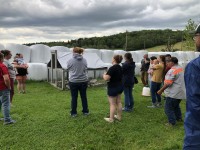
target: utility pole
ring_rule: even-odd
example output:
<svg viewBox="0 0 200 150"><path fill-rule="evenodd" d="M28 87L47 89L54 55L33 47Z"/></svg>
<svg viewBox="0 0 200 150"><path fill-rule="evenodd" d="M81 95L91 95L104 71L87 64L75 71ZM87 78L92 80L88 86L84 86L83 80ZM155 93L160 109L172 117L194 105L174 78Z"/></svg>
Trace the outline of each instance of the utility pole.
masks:
<svg viewBox="0 0 200 150"><path fill-rule="evenodd" d="M182 30L181 39L181 52L183 48L183 32Z"/></svg>
<svg viewBox="0 0 200 150"><path fill-rule="evenodd" d="M167 51L171 51L171 47L170 36L168 38L167 47Z"/></svg>
<svg viewBox="0 0 200 150"><path fill-rule="evenodd" d="M127 51L127 29L126 31L126 40L125 47L125 51Z"/></svg>

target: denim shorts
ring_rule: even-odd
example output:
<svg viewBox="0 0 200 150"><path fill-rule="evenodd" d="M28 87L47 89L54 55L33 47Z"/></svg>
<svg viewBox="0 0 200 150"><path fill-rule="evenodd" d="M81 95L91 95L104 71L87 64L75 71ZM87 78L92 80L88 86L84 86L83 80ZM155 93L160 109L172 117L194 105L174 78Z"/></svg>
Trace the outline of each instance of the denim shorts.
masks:
<svg viewBox="0 0 200 150"><path fill-rule="evenodd" d="M108 87L107 90L107 95L113 97L114 97L122 93L123 92L123 88L120 84L120 86L112 87Z"/></svg>

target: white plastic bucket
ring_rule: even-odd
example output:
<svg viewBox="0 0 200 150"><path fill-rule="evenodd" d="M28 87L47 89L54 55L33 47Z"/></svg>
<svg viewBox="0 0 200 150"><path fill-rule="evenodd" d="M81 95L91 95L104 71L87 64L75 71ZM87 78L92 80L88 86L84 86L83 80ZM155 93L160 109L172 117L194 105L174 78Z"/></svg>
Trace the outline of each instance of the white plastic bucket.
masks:
<svg viewBox="0 0 200 150"><path fill-rule="evenodd" d="M148 87L143 87L142 94L142 96L150 96L150 88Z"/></svg>

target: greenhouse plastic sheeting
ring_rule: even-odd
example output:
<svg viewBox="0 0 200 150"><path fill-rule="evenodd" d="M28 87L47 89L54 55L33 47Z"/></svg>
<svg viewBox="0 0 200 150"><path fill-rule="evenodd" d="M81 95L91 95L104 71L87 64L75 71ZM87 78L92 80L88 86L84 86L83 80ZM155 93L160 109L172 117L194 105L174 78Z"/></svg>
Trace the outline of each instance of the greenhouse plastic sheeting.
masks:
<svg viewBox="0 0 200 150"><path fill-rule="evenodd" d="M87 60L88 68L93 69L95 69L107 67L107 65L98 57L96 53L85 53L84 52L83 57ZM66 69L67 67L67 61L72 58L73 53L71 52L59 52L59 50L57 54L58 56L58 60L62 67L62 68Z"/></svg>
<svg viewBox="0 0 200 150"><path fill-rule="evenodd" d="M137 56L133 58L137 59L134 61L137 63L141 63L141 59L142 60L144 55L149 53L147 52L149 51L143 50L139 50L141 51L134 51L134 55L135 55ZM133 55L133 54L132 53L132 55Z"/></svg>
<svg viewBox="0 0 200 150"><path fill-rule="evenodd" d="M141 63L135 63L136 66L135 71L135 75L140 75L141 74L140 69L141 71Z"/></svg>
<svg viewBox="0 0 200 150"><path fill-rule="evenodd" d="M133 60L136 64L138 60L136 51L129 51L132 55Z"/></svg>
<svg viewBox="0 0 200 150"><path fill-rule="evenodd" d="M0 50L4 50L5 48L3 44L0 44Z"/></svg>
<svg viewBox="0 0 200 150"><path fill-rule="evenodd" d="M42 44L38 44L30 46L31 50L31 58L30 62L37 63L48 63L50 61L51 57L51 52L50 47L47 46Z"/></svg>
<svg viewBox="0 0 200 150"><path fill-rule="evenodd" d="M62 52L70 52L70 49L68 47L62 46L52 46L54 47L50 47L51 52L52 50L56 50Z"/></svg>
<svg viewBox="0 0 200 150"><path fill-rule="evenodd" d="M170 55L172 54L169 52L148 52L148 56L149 58L153 56L157 57L161 55L171 54Z"/></svg>
<svg viewBox="0 0 200 150"><path fill-rule="evenodd" d="M195 58L195 52L193 51L186 51L185 54L186 52L187 60L185 61L189 62Z"/></svg>
<svg viewBox="0 0 200 150"><path fill-rule="evenodd" d="M185 52L181 51L177 51L173 53L177 54L177 59L178 57L179 62L186 62L187 60L187 56ZM176 56L175 55L175 57L176 57Z"/></svg>
<svg viewBox="0 0 200 150"><path fill-rule="evenodd" d="M112 50L101 49L100 51L101 53L101 60L105 63L111 63L112 62L112 58L114 55L114 51Z"/></svg>
<svg viewBox="0 0 200 150"><path fill-rule="evenodd" d="M29 67L28 68L28 79L35 80L47 80L47 64L41 63L28 63Z"/></svg>
<svg viewBox="0 0 200 150"><path fill-rule="evenodd" d="M10 61L12 62L14 58L14 56L18 53L24 54L23 55L23 56L25 63L31 62L30 61L31 51L30 47L24 45L18 44L6 44L5 47L5 49L10 50L13 56L12 57Z"/></svg>
<svg viewBox="0 0 200 150"><path fill-rule="evenodd" d="M96 53L99 57L100 59L101 57L101 53L99 49L84 49L84 53Z"/></svg>
<svg viewBox="0 0 200 150"><path fill-rule="evenodd" d="M196 58L200 56L200 52L195 52L195 58Z"/></svg>

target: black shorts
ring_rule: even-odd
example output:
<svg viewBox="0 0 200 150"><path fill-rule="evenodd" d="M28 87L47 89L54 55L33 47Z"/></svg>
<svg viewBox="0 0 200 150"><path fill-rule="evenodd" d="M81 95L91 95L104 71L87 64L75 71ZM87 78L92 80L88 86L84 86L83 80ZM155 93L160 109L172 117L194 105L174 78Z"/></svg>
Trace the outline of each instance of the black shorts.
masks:
<svg viewBox="0 0 200 150"><path fill-rule="evenodd" d="M108 87L107 90L107 95L112 97L116 97L116 96L121 94L123 92L123 88L120 84L119 86L113 87Z"/></svg>

